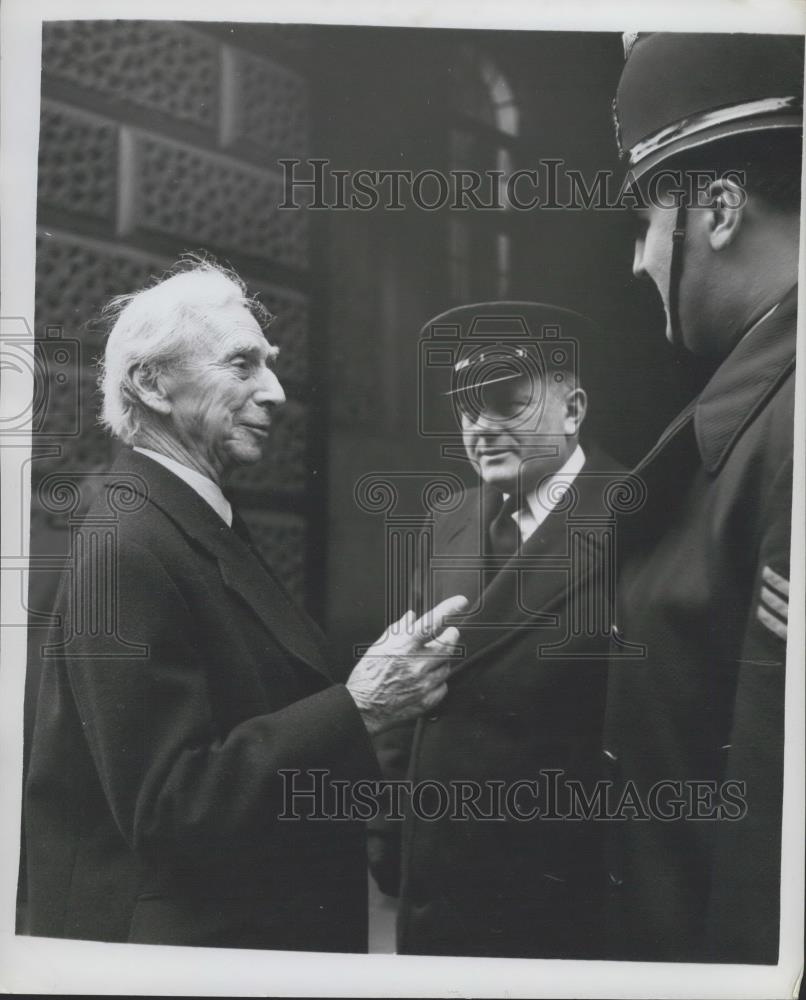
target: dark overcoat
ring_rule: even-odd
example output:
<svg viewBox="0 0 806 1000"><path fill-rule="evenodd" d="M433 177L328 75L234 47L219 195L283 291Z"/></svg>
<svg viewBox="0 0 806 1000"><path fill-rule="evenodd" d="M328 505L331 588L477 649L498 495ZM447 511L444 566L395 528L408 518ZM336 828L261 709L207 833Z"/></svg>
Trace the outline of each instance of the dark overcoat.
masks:
<svg viewBox="0 0 806 1000"><path fill-rule="evenodd" d="M251 548L185 483L150 458L125 450L108 479L129 492L110 523L109 497L100 497L84 524L104 524L118 536L98 572L99 547L91 541L74 545L74 567L63 579L55 609L62 623L52 632L44 661L24 803L28 864L30 934L111 941L285 949L360 951L366 950L366 848L364 828L355 822L286 819L289 786L279 770L326 769L336 779L377 778L377 765L365 726L346 688L331 681L324 639ZM311 788L311 778L301 775L297 788ZM102 606L110 621L96 620ZM103 605L99 586L110 588Z"/></svg>
<svg viewBox="0 0 806 1000"><path fill-rule="evenodd" d="M441 782L455 799L460 782L476 782L483 790L478 802L480 816L450 811L434 820L420 817L409 807L403 826L397 950L404 953L541 957L599 957L601 834L595 823L565 818L569 805L564 783L575 780L589 791L599 754L604 703L609 619L607 574L601 574L612 514L606 498L620 467L594 450L574 483L573 501L559 504L501 572L484 578L478 569L489 522L501 500L488 486L466 491L457 509L436 518L426 604L461 592L478 604L460 627L465 659L449 682L448 694L436 710L418 723L408 744L401 729L381 743L379 754L388 777L400 776L406 769L413 788ZM394 892L393 823L375 824L371 835L373 866L382 884ZM422 812L437 811L437 797L423 793ZM495 804L495 782L502 787L501 809ZM537 788L523 786L516 792L518 782L537 782Z"/></svg>
<svg viewBox="0 0 806 1000"><path fill-rule="evenodd" d="M648 816L609 826L609 953L617 959L775 963L778 955L786 638L790 544L796 301L796 288L734 348L696 400L677 418L636 471L647 487L646 507L625 526L613 656L608 689L604 762L611 779L623 790L631 783L645 802L653 786L661 789Z"/></svg>

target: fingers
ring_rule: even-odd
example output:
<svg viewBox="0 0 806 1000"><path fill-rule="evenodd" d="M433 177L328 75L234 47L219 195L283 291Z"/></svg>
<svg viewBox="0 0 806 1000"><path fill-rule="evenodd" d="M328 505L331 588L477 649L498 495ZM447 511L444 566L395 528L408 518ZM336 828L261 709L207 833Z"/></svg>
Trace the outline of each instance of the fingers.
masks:
<svg viewBox="0 0 806 1000"><path fill-rule="evenodd" d="M455 595L446 599L428 611L414 623L414 633L421 638L430 639L443 631L445 619L466 611L469 605L468 599L462 595Z"/></svg>
<svg viewBox="0 0 806 1000"><path fill-rule="evenodd" d="M445 661L456 658L461 649L459 645L459 630L455 627L449 627L440 636L430 641L416 654L422 661L422 669L433 673L440 667L450 672L452 665ZM462 662L464 658L459 658L457 662Z"/></svg>
<svg viewBox="0 0 806 1000"><path fill-rule="evenodd" d="M416 620L413 610L409 609L400 619L388 626L382 637L385 637L394 632L405 634L410 634L414 628Z"/></svg>
<svg viewBox="0 0 806 1000"><path fill-rule="evenodd" d="M391 640L403 639L414 634L416 618L413 611L410 608L401 618L387 626L381 635L377 638L373 644L374 649L385 645Z"/></svg>
<svg viewBox="0 0 806 1000"><path fill-rule="evenodd" d="M455 626L451 626L446 629L433 640L436 645L445 647L452 652L458 644L459 640L459 629Z"/></svg>
<svg viewBox="0 0 806 1000"><path fill-rule="evenodd" d="M432 650L436 653L442 652L447 656L456 649L459 639L459 630L454 625L447 629L424 644L425 648Z"/></svg>

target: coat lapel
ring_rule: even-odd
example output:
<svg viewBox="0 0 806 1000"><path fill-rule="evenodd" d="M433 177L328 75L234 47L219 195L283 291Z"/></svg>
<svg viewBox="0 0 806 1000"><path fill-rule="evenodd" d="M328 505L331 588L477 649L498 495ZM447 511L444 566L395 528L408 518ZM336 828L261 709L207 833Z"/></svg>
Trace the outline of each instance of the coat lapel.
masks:
<svg viewBox="0 0 806 1000"><path fill-rule="evenodd" d="M490 517L487 508L492 495L486 496L481 489L467 490L459 516L451 518L450 527L435 543L435 558L430 568L433 575L433 599L428 603L435 604L450 596L461 594L467 597L472 609L478 602L483 589L483 569L481 561L486 530ZM423 613L429 609L424 606L419 610Z"/></svg>
<svg viewBox="0 0 806 1000"><path fill-rule="evenodd" d="M520 550L491 580L481 595L481 602L477 612L460 625L461 643L465 649L465 662L468 666L477 656L489 654L490 649L526 627L536 630L556 628L559 624L558 610L572 586L577 589L588 578L599 557L602 541L600 533L592 531L575 532L575 542L578 547L572 577L570 544L572 523L568 514L581 521L604 513L603 495L606 482L619 478L620 466L597 449L592 448L583 469L574 482L578 500L571 511L554 509ZM494 512L488 510L485 528ZM469 597L467 591L455 590L450 593L464 593ZM523 565L537 559L537 565Z"/></svg>
<svg viewBox="0 0 806 1000"><path fill-rule="evenodd" d="M319 672L329 676L322 650L325 644L324 637L317 643L319 629L294 603L283 587L253 550L233 532L230 532L229 544L224 552L217 554L219 568L224 584L248 604L270 633L293 655L303 660Z"/></svg>
<svg viewBox="0 0 806 1000"><path fill-rule="evenodd" d="M293 656L329 677L323 653L324 636L319 643L319 631L313 622L307 620L252 548L237 535L197 493L177 476L150 458L125 449L115 464L113 473L134 475L144 486L133 488L164 513L186 535L192 538L216 558L223 584L249 606L270 634Z"/></svg>
<svg viewBox="0 0 806 1000"><path fill-rule="evenodd" d="M788 377L795 365L797 292L797 284L782 300L773 313L756 324L739 342L717 370L699 396L696 404L694 422L698 446L704 467L712 474L719 471L738 438L784 379Z"/></svg>

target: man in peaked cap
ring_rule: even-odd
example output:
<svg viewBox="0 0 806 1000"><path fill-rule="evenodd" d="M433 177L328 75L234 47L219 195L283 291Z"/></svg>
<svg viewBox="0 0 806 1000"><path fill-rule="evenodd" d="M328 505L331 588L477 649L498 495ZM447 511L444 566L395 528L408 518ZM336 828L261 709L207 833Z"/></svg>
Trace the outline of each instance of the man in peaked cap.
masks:
<svg viewBox="0 0 806 1000"><path fill-rule="evenodd" d="M627 57L614 105L621 152L646 202L637 214L633 273L653 280L665 306L668 339L706 362L714 372L700 395L677 417L635 471L646 484L647 504L620 535L620 572L607 701L603 759L617 788L656 789L655 809L608 830L608 957L644 960L715 961L774 964L778 961L785 669L788 609L795 346L802 130L803 38L775 36L655 34L625 37Z"/></svg>
<svg viewBox="0 0 806 1000"><path fill-rule="evenodd" d="M434 520L430 560L415 570L414 608L460 586L473 608L461 627L466 660L452 676L444 703L416 727L400 727L380 742L379 758L388 778L408 777L413 786L438 783L451 795L463 787L470 802L434 819L423 816L435 808L431 800L408 810L402 829L402 874L399 868L400 823L376 823L371 838L373 869L383 890L399 896L398 951L402 953L518 957L596 957L600 928L601 823L547 818L550 773L557 774L559 814L567 812L566 781L579 781L587 791L598 760L610 625L605 594L591 581L606 578L605 537L590 526L607 518L607 494L619 467L580 434L588 405L579 367L597 331L588 319L569 310L534 302L490 302L451 309L427 323L421 337L457 346L450 397L459 423L464 450L481 480ZM573 627L576 620L588 621L586 633Z"/></svg>

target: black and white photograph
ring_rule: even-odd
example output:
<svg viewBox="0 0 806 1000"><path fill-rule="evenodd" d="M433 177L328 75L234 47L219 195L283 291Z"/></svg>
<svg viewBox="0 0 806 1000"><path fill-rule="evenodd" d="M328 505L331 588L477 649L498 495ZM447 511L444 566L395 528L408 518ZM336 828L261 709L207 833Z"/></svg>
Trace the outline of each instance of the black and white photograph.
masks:
<svg viewBox="0 0 806 1000"><path fill-rule="evenodd" d="M307 4L32 4L8 0L2 12L1 341L2 555L0 989L10 992L324 996L799 996L804 950L804 398L800 313L805 9L795 2L759 8L714 0L694 9L491 4L476 9Z"/></svg>

